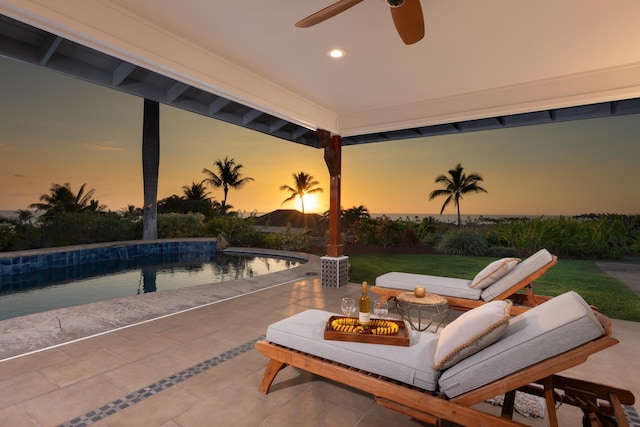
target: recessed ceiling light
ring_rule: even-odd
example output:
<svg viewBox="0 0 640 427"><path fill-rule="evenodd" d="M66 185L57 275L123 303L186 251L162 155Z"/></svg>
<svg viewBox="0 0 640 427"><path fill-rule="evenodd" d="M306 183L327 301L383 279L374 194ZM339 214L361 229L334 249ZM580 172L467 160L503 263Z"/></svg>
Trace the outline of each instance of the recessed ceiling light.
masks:
<svg viewBox="0 0 640 427"><path fill-rule="evenodd" d="M328 54L331 58L335 58L335 59L344 57L346 54L344 50L340 49L333 49L329 51Z"/></svg>

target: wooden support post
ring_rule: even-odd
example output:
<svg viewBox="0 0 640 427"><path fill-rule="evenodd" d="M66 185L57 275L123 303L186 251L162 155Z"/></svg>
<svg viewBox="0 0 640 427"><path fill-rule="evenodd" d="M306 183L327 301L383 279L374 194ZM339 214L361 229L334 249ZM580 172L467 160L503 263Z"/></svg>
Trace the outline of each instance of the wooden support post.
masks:
<svg viewBox="0 0 640 427"><path fill-rule="evenodd" d="M337 135L331 136L330 132L325 130L317 130L317 135L321 145L324 149L324 159L328 169L330 177L330 197L329 220L329 237L327 247L327 255L321 258L321 281L323 286L339 287L348 284L348 257L342 255L343 246L341 242L340 226L341 206L340 198L341 176L341 137Z"/></svg>
<svg viewBox="0 0 640 427"><path fill-rule="evenodd" d="M321 145L324 149L324 157L330 176L330 197L329 220L329 240L327 246L327 256L332 257L342 257L342 245L340 241L340 212L341 202L340 198L341 180L341 137L338 135L331 136L329 131L319 129L317 132Z"/></svg>

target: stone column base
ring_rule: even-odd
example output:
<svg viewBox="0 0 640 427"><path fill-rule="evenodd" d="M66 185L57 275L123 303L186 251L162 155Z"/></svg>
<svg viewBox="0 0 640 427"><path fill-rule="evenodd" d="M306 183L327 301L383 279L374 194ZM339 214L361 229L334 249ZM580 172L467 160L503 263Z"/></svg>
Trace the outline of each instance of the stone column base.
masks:
<svg viewBox="0 0 640 427"><path fill-rule="evenodd" d="M346 256L335 257L323 256L321 259L321 282L322 286L339 287L346 285L349 279L348 275L349 269L348 257Z"/></svg>

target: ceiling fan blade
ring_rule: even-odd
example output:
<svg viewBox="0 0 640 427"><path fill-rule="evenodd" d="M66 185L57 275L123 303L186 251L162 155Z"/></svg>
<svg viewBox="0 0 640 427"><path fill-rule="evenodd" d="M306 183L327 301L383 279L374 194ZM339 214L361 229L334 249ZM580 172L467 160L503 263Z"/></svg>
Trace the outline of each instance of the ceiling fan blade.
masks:
<svg viewBox="0 0 640 427"><path fill-rule="evenodd" d="M417 42L423 38L425 34L423 13L419 0L405 0L404 4L398 7L392 7L390 8L393 20L398 33L405 44L409 45Z"/></svg>
<svg viewBox="0 0 640 427"><path fill-rule="evenodd" d="M312 26L324 21L337 15L354 6L363 1L364 0L341 0L305 18L296 23L295 26L304 28Z"/></svg>

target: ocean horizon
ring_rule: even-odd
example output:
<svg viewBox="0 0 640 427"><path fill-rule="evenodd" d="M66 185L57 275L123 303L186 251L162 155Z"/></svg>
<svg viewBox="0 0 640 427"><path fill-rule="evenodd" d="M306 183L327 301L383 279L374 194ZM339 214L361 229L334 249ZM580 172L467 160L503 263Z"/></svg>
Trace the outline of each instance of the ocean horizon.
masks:
<svg viewBox="0 0 640 427"><path fill-rule="evenodd" d="M0 210L0 217L9 218L17 218L18 216L16 212L16 210Z"/></svg>
<svg viewBox="0 0 640 427"><path fill-rule="evenodd" d="M431 217L438 221L445 222L453 222L457 223L457 214L452 214L414 213L370 213L371 218L380 218L385 216L393 220L404 220L408 219L412 221L420 222L425 218ZM492 219L492 220L504 218L537 218L541 217L550 218L556 218L560 216L574 216L572 215L552 215L538 214L534 215L514 214L461 214L460 216L462 222L473 222L484 219ZM268 212L256 212L257 217L270 213ZM320 213L313 212L317 214L322 214Z"/></svg>
<svg viewBox="0 0 640 427"><path fill-rule="evenodd" d="M386 216L393 220L402 219L407 219L421 221L425 218L431 217L442 222L457 222L457 214L449 214L417 213L371 213L371 218L379 218L383 216ZM558 215L527 215L505 214L494 215L492 214L461 214L460 217L462 222L475 221L482 219L518 218L531 218L544 216L545 217L555 217Z"/></svg>

